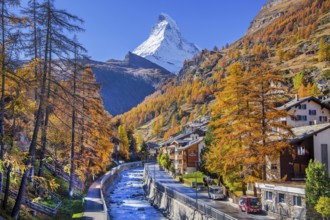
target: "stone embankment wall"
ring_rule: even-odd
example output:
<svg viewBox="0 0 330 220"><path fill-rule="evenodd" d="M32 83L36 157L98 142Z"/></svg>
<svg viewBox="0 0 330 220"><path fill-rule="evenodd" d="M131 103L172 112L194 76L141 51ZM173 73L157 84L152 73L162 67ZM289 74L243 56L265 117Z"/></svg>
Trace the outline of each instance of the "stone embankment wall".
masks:
<svg viewBox="0 0 330 220"><path fill-rule="evenodd" d="M133 162L131 163L126 163L118 166L112 169L104 175L101 181L100 187L100 191L101 197L103 203L104 211L107 220L110 220L110 216L108 211L107 202L107 197L109 190L109 188L115 184L119 177L121 172L132 168L142 166L142 162Z"/></svg>
<svg viewBox="0 0 330 220"><path fill-rule="evenodd" d="M199 203L198 206L198 210L194 199L174 191L165 187L159 182L155 183L153 182L152 175L149 175L148 171L145 166L144 179L144 185L143 187L150 202L166 216L171 219L176 220L209 220L214 219L233 220L233 218L217 211L218 210L210 209L203 204Z"/></svg>

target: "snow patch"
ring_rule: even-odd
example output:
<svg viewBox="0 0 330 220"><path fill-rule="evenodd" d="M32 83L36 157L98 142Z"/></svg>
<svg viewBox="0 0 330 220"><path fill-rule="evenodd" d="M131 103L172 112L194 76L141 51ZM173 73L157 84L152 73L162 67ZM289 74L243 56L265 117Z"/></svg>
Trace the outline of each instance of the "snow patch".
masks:
<svg viewBox="0 0 330 220"><path fill-rule="evenodd" d="M157 24L153 28L149 38L136 48L133 52L134 53L147 59L163 67L171 72L175 73L179 72L183 65L184 60L189 59L200 52L199 48L194 44L189 42L182 37L180 30L176 22L168 15L162 12L159 16Z"/></svg>

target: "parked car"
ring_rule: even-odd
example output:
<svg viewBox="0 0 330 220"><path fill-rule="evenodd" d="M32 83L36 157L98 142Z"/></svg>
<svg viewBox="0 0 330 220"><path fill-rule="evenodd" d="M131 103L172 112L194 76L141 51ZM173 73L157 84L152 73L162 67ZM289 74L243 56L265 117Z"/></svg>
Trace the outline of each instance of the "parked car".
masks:
<svg viewBox="0 0 330 220"><path fill-rule="evenodd" d="M215 186L209 186L208 189L208 194L209 198L216 200L219 199L225 199L225 194L223 193L223 189L219 186L213 185Z"/></svg>
<svg viewBox="0 0 330 220"><path fill-rule="evenodd" d="M242 212L253 213L257 213L261 212L261 204L259 198L251 196L242 196L239 201L239 207Z"/></svg>

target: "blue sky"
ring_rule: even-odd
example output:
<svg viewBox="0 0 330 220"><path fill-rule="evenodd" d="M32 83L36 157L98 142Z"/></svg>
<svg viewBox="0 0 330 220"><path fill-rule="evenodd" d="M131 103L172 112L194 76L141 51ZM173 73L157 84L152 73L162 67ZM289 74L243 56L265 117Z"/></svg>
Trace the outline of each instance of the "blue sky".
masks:
<svg viewBox="0 0 330 220"><path fill-rule="evenodd" d="M128 51L131 51L146 39L149 35L153 26L156 22L159 14L163 12L171 16L177 23L183 35L187 40L196 44L201 48L212 49L216 44L220 49L222 45L233 42L241 37L246 31L255 15L259 12L262 6L268 0L237 0L233 1L229 0L92 0L57 0L56 4L59 8L68 10L69 12L82 18L85 22L83 26L87 31L78 35L80 42L87 48L89 56L93 59L103 61L111 58L116 59L122 59Z"/></svg>

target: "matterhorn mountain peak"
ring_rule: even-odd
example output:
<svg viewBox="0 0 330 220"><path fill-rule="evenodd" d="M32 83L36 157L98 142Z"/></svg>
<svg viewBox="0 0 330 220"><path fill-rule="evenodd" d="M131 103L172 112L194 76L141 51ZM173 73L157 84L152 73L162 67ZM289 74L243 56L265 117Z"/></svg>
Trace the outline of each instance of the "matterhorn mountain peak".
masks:
<svg viewBox="0 0 330 220"><path fill-rule="evenodd" d="M178 73L182 67L184 60L192 58L195 54L199 53L199 49L196 45L185 40L182 36L179 28L175 20L165 13L161 13L158 18L158 22L156 24L153 28L150 35L146 41L145 41L134 50L133 53L145 58L154 63L174 73Z"/></svg>

